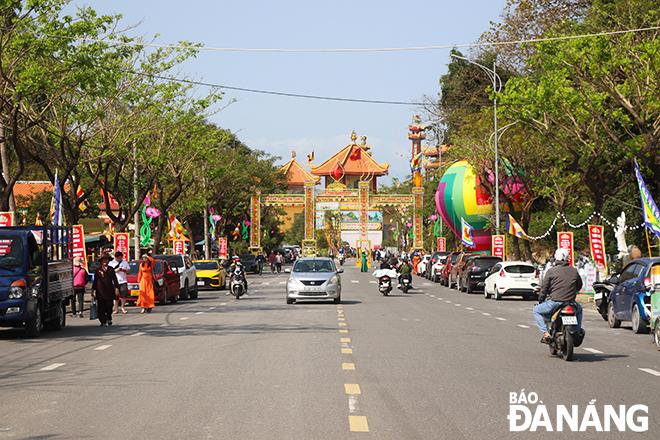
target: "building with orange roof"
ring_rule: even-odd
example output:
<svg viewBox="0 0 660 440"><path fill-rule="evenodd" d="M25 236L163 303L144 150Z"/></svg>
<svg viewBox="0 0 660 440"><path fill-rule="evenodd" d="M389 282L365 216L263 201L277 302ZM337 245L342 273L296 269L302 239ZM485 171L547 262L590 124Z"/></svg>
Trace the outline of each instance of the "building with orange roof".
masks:
<svg viewBox="0 0 660 440"><path fill-rule="evenodd" d="M41 193L45 191L52 194L54 185L49 181L18 181L14 184L13 193L17 209L26 209L29 205L32 199ZM63 188L65 192L69 191L70 184L66 183Z"/></svg>

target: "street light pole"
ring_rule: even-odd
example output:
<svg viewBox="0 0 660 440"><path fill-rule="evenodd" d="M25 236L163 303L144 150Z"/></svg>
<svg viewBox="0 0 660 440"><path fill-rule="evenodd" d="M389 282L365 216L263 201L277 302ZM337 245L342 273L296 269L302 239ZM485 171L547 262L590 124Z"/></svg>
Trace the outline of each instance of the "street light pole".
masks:
<svg viewBox="0 0 660 440"><path fill-rule="evenodd" d="M497 112L497 99L495 95L494 100L494 131L495 159L495 199L496 221L496 234L499 235L500 231L499 199L499 176L498 143ZM487 73L492 82L493 89L494 93L499 93L501 90L501 80L496 71L496 60L493 61L493 68L492 70L480 64L470 60L467 58L453 54L449 56L466 61L479 67Z"/></svg>

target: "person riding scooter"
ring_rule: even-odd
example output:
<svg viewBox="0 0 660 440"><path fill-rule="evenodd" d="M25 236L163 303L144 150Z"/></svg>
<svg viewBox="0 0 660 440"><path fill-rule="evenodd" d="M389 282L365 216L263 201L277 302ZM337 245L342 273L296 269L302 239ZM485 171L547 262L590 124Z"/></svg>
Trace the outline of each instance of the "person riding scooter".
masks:
<svg viewBox="0 0 660 440"><path fill-rule="evenodd" d="M560 248L556 250L555 255L556 265L548 270L544 277L539 296L539 303L533 307L533 314L539 329L543 335L541 343L550 343L552 339L544 319L544 315L551 317L563 303L570 302L574 302L578 293L582 287L583 283L577 269L569 265L570 255L569 250ZM576 303L577 309L577 330L581 330L582 312L582 307Z"/></svg>
<svg viewBox="0 0 660 440"><path fill-rule="evenodd" d="M411 267L409 265L407 257L403 257L402 261L397 270L399 274L398 281L398 287L402 286L401 285L402 280L405 276L409 281L410 287L412 287Z"/></svg>
<svg viewBox="0 0 660 440"><path fill-rule="evenodd" d="M243 275L243 282L245 294L247 294L248 287L245 268L240 261L240 258L237 256L233 256L233 264L230 266L229 271L233 279L233 274L236 273Z"/></svg>

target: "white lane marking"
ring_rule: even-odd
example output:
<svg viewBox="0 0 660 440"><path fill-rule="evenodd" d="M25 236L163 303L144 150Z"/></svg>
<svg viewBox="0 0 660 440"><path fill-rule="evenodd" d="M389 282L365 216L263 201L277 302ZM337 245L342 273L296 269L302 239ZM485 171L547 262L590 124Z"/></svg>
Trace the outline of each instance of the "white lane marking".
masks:
<svg viewBox="0 0 660 440"><path fill-rule="evenodd" d="M423 285L428 286L433 285L430 283L423 283Z"/></svg>
<svg viewBox="0 0 660 440"><path fill-rule="evenodd" d="M199 312L197 312L196 315L204 314L206 312L201 311Z"/></svg>
<svg viewBox="0 0 660 440"><path fill-rule="evenodd" d="M54 363L50 365L40 369L40 371L51 371L55 369L65 365L65 363Z"/></svg>
<svg viewBox="0 0 660 440"><path fill-rule="evenodd" d="M470 307L466 307L466 310L470 310L470 311L474 310L474 309Z"/></svg>
<svg viewBox="0 0 660 440"><path fill-rule="evenodd" d="M451 304L451 301L447 300L445 302L449 304Z"/></svg>
<svg viewBox="0 0 660 440"><path fill-rule="evenodd" d="M111 347L113 345L103 345L101 346L100 346L94 349L95 350L105 350Z"/></svg>
<svg viewBox="0 0 660 440"><path fill-rule="evenodd" d="M585 350L590 352L594 354L604 354L604 352L591 348L582 348Z"/></svg>
<svg viewBox="0 0 660 440"><path fill-rule="evenodd" d="M225 301L224 303L220 303L221 306L223 306L227 304Z"/></svg>
<svg viewBox="0 0 660 440"><path fill-rule="evenodd" d="M286 281L280 281L279 284L282 284L280 285L285 284L286 284Z"/></svg>
<svg viewBox="0 0 660 440"><path fill-rule="evenodd" d="M439 300L443 300L443 298L438 297L437 299Z"/></svg>
<svg viewBox="0 0 660 440"><path fill-rule="evenodd" d="M187 320L190 318L188 317L184 317L180 318L180 320Z"/></svg>
<svg viewBox="0 0 660 440"><path fill-rule="evenodd" d="M352 283L359 283L359 280L351 280Z"/></svg>
<svg viewBox="0 0 660 440"><path fill-rule="evenodd" d="M217 307L214 306L212 307L210 307L209 310L213 310Z"/></svg>
<svg viewBox="0 0 660 440"><path fill-rule="evenodd" d="M526 325L518 324L518 327L523 328L525 329L530 328L530 327Z"/></svg>
<svg viewBox="0 0 660 440"><path fill-rule="evenodd" d="M660 372L657 371L652 369L646 368L639 368L639 370L640 370L647 373L651 374L655 376L660 376Z"/></svg>
<svg viewBox="0 0 660 440"><path fill-rule="evenodd" d="M357 395L349 395L349 412L351 413L355 413L357 409Z"/></svg>
<svg viewBox="0 0 660 440"><path fill-rule="evenodd" d="M129 335L133 337L134 336L138 336L146 334L143 332L137 332L137 333L131 335Z"/></svg>
<svg viewBox="0 0 660 440"><path fill-rule="evenodd" d="M435 298L435 295L430 295L430 297Z"/></svg>
<svg viewBox="0 0 660 440"><path fill-rule="evenodd" d="M455 304L455 306L459 307L462 305L460 304Z"/></svg>
<svg viewBox="0 0 660 440"><path fill-rule="evenodd" d="M486 312L482 312L482 314L486 316L490 316L491 314Z"/></svg>
<svg viewBox="0 0 660 440"><path fill-rule="evenodd" d="M369 282L373 284L376 284L378 282L374 280L370 280Z"/></svg>
<svg viewBox="0 0 660 440"><path fill-rule="evenodd" d="M502 321L506 321L507 319L499 317L498 317L495 319Z"/></svg>

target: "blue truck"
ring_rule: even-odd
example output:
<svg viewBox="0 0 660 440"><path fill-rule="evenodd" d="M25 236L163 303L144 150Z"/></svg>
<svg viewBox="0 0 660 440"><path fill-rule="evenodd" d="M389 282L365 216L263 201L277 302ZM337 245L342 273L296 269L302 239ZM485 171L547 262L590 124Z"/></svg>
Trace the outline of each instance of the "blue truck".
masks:
<svg viewBox="0 0 660 440"><path fill-rule="evenodd" d="M45 326L53 330L61 330L66 324L66 307L73 296L73 232L71 227L63 226L14 226L12 227L0 227L0 327L24 327L27 337L37 337Z"/></svg>

